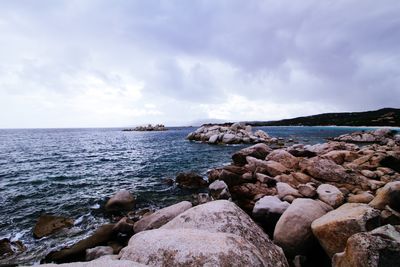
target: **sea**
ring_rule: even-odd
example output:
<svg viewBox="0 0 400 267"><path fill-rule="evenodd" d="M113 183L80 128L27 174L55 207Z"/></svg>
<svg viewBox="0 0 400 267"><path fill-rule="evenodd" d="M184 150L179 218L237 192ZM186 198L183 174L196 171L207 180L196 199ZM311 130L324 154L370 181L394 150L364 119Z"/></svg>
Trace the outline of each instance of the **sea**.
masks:
<svg viewBox="0 0 400 267"><path fill-rule="evenodd" d="M61 129L0 129L0 239L5 238L22 241L27 248L25 252L12 257L0 259L0 264L38 264L49 252L74 243L88 236L100 225L110 221L103 208L108 198L121 189L127 189L137 197L137 208L148 208L155 209L167 206L185 199L190 201L194 192L168 185L164 179L175 178L178 173L193 171L205 176L209 169L229 164L232 154L247 145L209 145L185 140L188 133L197 129L192 127L183 127L161 132L126 132L119 128ZM291 139L298 143L313 144L326 142L326 139L354 131L367 130L372 128L336 127L258 127L273 137L280 137L287 141ZM41 214L50 214L68 217L75 220L74 227L38 240L33 238L32 229Z"/></svg>

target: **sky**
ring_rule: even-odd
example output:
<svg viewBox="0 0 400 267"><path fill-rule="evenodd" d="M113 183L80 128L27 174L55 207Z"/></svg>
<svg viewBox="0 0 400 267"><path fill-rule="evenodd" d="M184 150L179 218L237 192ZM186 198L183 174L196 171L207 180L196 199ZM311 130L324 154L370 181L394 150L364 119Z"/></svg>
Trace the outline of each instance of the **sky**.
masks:
<svg viewBox="0 0 400 267"><path fill-rule="evenodd" d="M199 121L215 119L226 121L273 120L328 112L361 111L400 106L400 0L300 0L167 0L123 0L0 0L0 128L85 127L121 127L152 123L163 123L167 125L189 125Z"/></svg>

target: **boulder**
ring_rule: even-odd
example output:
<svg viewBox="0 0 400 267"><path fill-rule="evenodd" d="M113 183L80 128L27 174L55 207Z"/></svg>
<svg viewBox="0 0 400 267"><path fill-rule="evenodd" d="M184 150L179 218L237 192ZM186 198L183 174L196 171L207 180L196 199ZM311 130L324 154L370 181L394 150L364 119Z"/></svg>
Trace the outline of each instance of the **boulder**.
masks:
<svg viewBox="0 0 400 267"><path fill-rule="evenodd" d="M319 180L334 182L338 182L345 181L348 176L345 169L340 165L336 164L334 161L317 157L315 157L308 160L302 161L302 168L310 175Z"/></svg>
<svg viewBox="0 0 400 267"><path fill-rule="evenodd" d="M262 254L264 258L266 258L269 263L264 266L287 266L287 263L281 249L273 244L273 243L263 231L246 213L233 203L226 200L217 200L201 205L192 208L181 214L162 227L162 229L195 229L202 230L214 233L227 233L236 235L241 237L253 244Z"/></svg>
<svg viewBox="0 0 400 267"><path fill-rule="evenodd" d="M203 177L193 172L190 172L186 173L181 173L177 175L176 180L177 185L182 188L189 189L196 189L203 188L207 186L207 181L204 180Z"/></svg>
<svg viewBox="0 0 400 267"><path fill-rule="evenodd" d="M365 266L388 267L399 266L400 260L400 226L385 225L370 232L357 233L351 236L347 241L345 251L334 255L332 261L332 266L335 267L367 267Z"/></svg>
<svg viewBox="0 0 400 267"><path fill-rule="evenodd" d="M129 236L133 235L134 231L133 227L134 223L135 222L131 221L128 217L123 217L123 218L119 220L117 224L114 226L113 230L115 233L119 233L124 234Z"/></svg>
<svg viewBox="0 0 400 267"><path fill-rule="evenodd" d="M111 212L129 211L135 208L135 199L134 197L129 191L125 190L121 190L118 192L113 196L109 199L105 206L106 211Z"/></svg>
<svg viewBox="0 0 400 267"><path fill-rule="evenodd" d="M217 143L219 138L219 134L214 134L209 138L208 143L212 144L216 144Z"/></svg>
<svg viewBox="0 0 400 267"><path fill-rule="evenodd" d="M71 219L63 217L58 216L46 215L40 215L39 219L35 225L33 230L33 234L35 238L41 238L45 236L47 236L60 230L64 228L69 228L73 226L75 222Z"/></svg>
<svg viewBox="0 0 400 267"><path fill-rule="evenodd" d="M229 199L231 196L227 185L224 181L218 180L215 181L209 185L209 190L211 195L213 199L217 200L218 199Z"/></svg>
<svg viewBox="0 0 400 267"><path fill-rule="evenodd" d="M393 209L400 212L400 181L395 181L397 182L392 182L388 183L382 188L379 189L375 197L369 204L371 206L378 209L384 209L386 205L388 205Z"/></svg>
<svg viewBox="0 0 400 267"><path fill-rule="evenodd" d="M302 184L298 186L298 191L302 196L310 198L314 197L317 193L317 192L314 186L310 184Z"/></svg>
<svg viewBox="0 0 400 267"><path fill-rule="evenodd" d="M274 243L281 247L289 257L293 257L297 255L305 255L313 247L316 242L311 231L311 223L316 219L322 216L332 209L330 206L322 202L310 199L297 198L282 215L278 221L274 233Z"/></svg>
<svg viewBox="0 0 400 267"><path fill-rule="evenodd" d="M288 172L288 170L285 166L278 162L270 160L265 162L265 168L269 175L274 176L272 177L283 174Z"/></svg>
<svg viewBox="0 0 400 267"><path fill-rule="evenodd" d="M47 255L45 259L46 262L55 262L59 263L68 262L80 261L85 259L86 249L87 249L106 244L110 240L111 240L114 235L114 224L107 224L98 228L91 236L87 238L82 240L68 248L61 249L60 251L52 252Z"/></svg>
<svg viewBox="0 0 400 267"><path fill-rule="evenodd" d="M178 215L191 208L192 204L186 200L181 202L173 205L159 210L148 216L144 217L138 221L134 225L134 232L136 233L147 230L159 228L174 218Z"/></svg>
<svg viewBox="0 0 400 267"><path fill-rule="evenodd" d="M270 139L270 136L265 132L261 130L256 130L254 134L255 136L260 138L266 140Z"/></svg>
<svg viewBox="0 0 400 267"><path fill-rule="evenodd" d="M297 167L300 160L285 150L281 149L278 149L273 151L264 159L268 161L271 160L277 162L278 162L284 166L289 169L293 169Z"/></svg>
<svg viewBox="0 0 400 267"><path fill-rule="evenodd" d="M86 262L79 262L60 264L43 264L39 266L46 267L143 267L148 266L139 263L128 260L120 260L114 259L107 255L108 256L103 256L98 259L92 261Z"/></svg>
<svg viewBox="0 0 400 267"><path fill-rule="evenodd" d="M241 166L245 165L247 163L246 158L248 156L258 159L265 159L269 152L273 151L272 150L269 146L263 143L261 143L242 149L237 152L233 154L232 159L234 163L235 164Z"/></svg>
<svg viewBox="0 0 400 267"><path fill-rule="evenodd" d="M193 229L157 229L142 232L133 236L129 242L129 245L120 251L120 256L121 260L129 260L152 266L232 266L232 264L236 266L288 266L283 262L279 262L280 259L272 258L267 255L263 254L259 248L241 236L227 233L215 233L203 230Z"/></svg>
<svg viewBox="0 0 400 267"><path fill-rule="evenodd" d="M228 144L235 143L237 139L235 134L233 134L227 133L223 135L222 140L223 143Z"/></svg>
<svg viewBox="0 0 400 267"><path fill-rule="evenodd" d="M296 197L301 197L301 194L295 189L288 184L286 183L278 182L276 185L278 196L281 200L282 199L286 196L289 195Z"/></svg>
<svg viewBox="0 0 400 267"><path fill-rule="evenodd" d="M371 193L367 192L360 192L356 194L350 194L347 199L347 202L352 203L363 203L367 204L372 201L374 197Z"/></svg>
<svg viewBox="0 0 400 267"><path fill-rule="evenodd" d="M283 213L290 205L289 203L285 201L281 201L278 197L274 196L264 196L256 202L252 212L253 216L258 217L267 216L267 217L271 214L283 214Z"/></svg>
<svg viewBox="0 0 400 267"><path fill-rule="evenodd" d="M380 214L378 210L374 209L366 204L358 203L347 203L336 209L326 214L313 222L311 227L313 232L328 255L332 257L335 253L342 252L345 248L347 240L349 237L356 233L368 231L379 226Z"/></svg>
<svg viewBox="0 0 400 267"><path fill-rule="evenodd" d="M86 256L85 260L88 261L94 260L106 255L113 255L113 248L109 246L99 246L89 249L86 250Z"/></svg>
<svg viewBox="0 0 400 267"><path fill-rule="evenodd" d="M333 161L337 164L341 165L345 162L350 162L358 158L359 157L357 153L352 151L342 150L333 150L321 156L323 158L328 159Z"/></svg>
<svg viewBox="0 0 400 267"><path fill-rule="evenodd" d="M322 201L331 206L335 208L341 205L344 201L344 196L342 192L336 187L332 185L328 184L321 184L317 189L318 198Z"/></svg>

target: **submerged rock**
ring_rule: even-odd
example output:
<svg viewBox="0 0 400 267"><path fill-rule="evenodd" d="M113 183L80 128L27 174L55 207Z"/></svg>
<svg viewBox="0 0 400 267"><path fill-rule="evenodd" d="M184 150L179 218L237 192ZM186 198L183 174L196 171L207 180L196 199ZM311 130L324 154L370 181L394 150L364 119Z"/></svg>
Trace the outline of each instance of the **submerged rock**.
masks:
<svg viewBox="0 0 400 267"><path fill-rule="evenodd" d="M67 218L59 216L47 215L41 215L33 230L33 234L35 238L41 238L45 236L47 236L60 230L64 228L68 228L73 226L74 222L72 219Z"/></svg>
<svg viewBox="0 0 400 267"><path fill-rule="evenodd" d="M11 241L10 239L6 238L0 240L0 259L8 257L22 252L26 250L26 248L22 242L20 241Z"/></svg>

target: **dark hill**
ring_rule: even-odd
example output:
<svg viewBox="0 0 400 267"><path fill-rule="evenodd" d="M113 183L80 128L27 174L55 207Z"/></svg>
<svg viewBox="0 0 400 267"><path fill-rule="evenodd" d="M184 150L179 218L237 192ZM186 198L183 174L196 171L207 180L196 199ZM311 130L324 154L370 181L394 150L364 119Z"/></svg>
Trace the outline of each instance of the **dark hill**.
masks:
<svg viewBox="0 0 400 267"><path fill-rule="evenodd" d="M400 127L400 109L388 108L384 108L376 111L357 112L335 113L329 113L283 120L275 121L268 121L264 122L262 121L246 122L253 126L327 126L331 125L342 126L395 126Z"/></svg>

